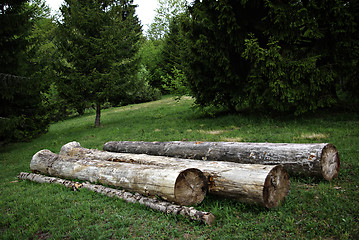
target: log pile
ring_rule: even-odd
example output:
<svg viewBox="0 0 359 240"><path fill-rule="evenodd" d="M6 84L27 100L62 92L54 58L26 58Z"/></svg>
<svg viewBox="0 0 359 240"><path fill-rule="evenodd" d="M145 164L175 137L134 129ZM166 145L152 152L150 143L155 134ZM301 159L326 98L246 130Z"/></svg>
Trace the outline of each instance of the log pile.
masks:
<svg viewBox="0 0 359 240"><path fill-rule="evenodd" d="M154 156L143 154L139 154L117 153L84 148L77 142L72 142L63 146L60 152L59 156L81 159L92 160L96 159L100 160L132 164L146 166L154 166L171 169L176 167L185 168L198 169L204 173L208 181L208 192L211 194L232 198L245 203L256 203L264 206L268 208L276 207L283 202L289 191L289 187L290 183L288 175L284 168L278 165L241 164L228 162L206 161L206 162L195 160L183 159L160 156Z"/></svg>
<svg viewBox="0 0 359 240"><path fill-rule="evenodd" d="M327 180L331 180L338 175L340 162L338 152L333 144L282 144L260 143L205 142L107 142L104 146L104 151L84 148L77 142L71 142L63 146L58 155L48 150L42 150L36 153L31 160L30 167L33 173L20 173L19 179L42 182L62 184L75 190L83 188L110 196L116 196L128 202L138 202L154 209L172 214L179 214L211 225L215 218L211 213L198 211L186 205L196 205L201 203L207 193L224 197L228 197L245 203L258 204L267 208L278 207L285 199L289 192L290 182L287 171L291 173L322 177ZM78 179L86 182L80 183L62 179ZM93 183L98 183L116 187L111 188ZM117 186L123 190L115 189Z"/></svg>

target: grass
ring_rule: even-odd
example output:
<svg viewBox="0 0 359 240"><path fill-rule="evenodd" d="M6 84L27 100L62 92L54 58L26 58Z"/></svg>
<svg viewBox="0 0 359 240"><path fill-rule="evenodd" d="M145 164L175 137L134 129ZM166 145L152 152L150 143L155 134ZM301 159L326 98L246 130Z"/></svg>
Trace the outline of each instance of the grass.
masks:
<svg viewBox="0 0 359 240"><path fill-rule="evenodd" d="M280 239L288 238L301 239L359 239L359 115L351 113L334 112L325 112L301 118L277 116L244 114L207 117L191 109L192 99L184 98L178 103L168 96L159 101L104 110L102 114L102 127L94 128L94 113L88 113L84 116L70 119L50 125L49 132L30 142L7 145L0 148L0 160L2 172L0 178L0 239L119 239L126 238L165 239ZM85 147L102 149L104 142L118 140L166 141L175 140L204 141L284 142L331 142L338 148L341 159L341 168L339 177L330 182L311 178L291 177L291 190L284 204L275 209L266 209L259 206L240 203L232 200L209 196L196 208L216 214L217 224L211 227L190 221L180 216L173 216L154 211L138 204L131 204L84 190L74 192L64 187L17 180L16 176L22 171L29 171L29 164L33 155L41 149L48 149L58 153L62 145L75 140Z"/></svg>

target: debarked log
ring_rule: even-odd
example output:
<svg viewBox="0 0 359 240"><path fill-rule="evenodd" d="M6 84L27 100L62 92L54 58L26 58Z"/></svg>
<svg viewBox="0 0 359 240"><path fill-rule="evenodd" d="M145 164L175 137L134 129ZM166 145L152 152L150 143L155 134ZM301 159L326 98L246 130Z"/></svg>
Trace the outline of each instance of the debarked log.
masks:
<svg viewBox="0 0 359 240"><path fill-rule="evenodd" d="M268 208L277 207L284 201L289 191L290 185L290 181L286 170L281 166L250 164L241 164L229 162L217 161L204 161L174 158L162 156L154 156L142 154L117 153L84 148L77 142L72 142L63 146L60 152L60 156L66 156L81 159L100 159L108 161L130 163L139 165L143 164L157 166L166 168L175 166L185 168L195 168L201 170L207 178L208 182L208 192L211 194L233 198L239 201L247 203L257 203Z"/></svg>
<svg viewBox="0 0 359 240"><path fill-rule="evenodd" d="M78 159L60 156L48 150L41 150L34 155L31 161L30 168L33 172L40 173L56 177L76 179L110 185L120 187L126 190L140 193L141 194L153 196L159 196L168 201L171 201L181 205L194 205L202 202L207 192L207 183L206 178L200 170L192 168L169 167L165 168L151 165L137 165L126 163L84 159Z"/></svg>
<svg viewBox="0 0 359 240"><path fill-rule="evenodd" d="M153 198L149 198L141 195L137 193L133 194L129 192L122 190L106 187L102 185L92 184L88 182L81 183L63 179L54 177L50 177L38 174L21 172L18 177L19 179L24 180L28 180L40 183L45 183L58 184L63 185L69 188L76 190L83 188L95 192L112 197L116 197L121 199L127 202L136 203L143 205L155 210L170 214L177 215L182 215L193 220L200 221L206 224L211 225L215 222L215 217L212 213L195 210L193 207L189 207L172 204L168 202Z"/></svg>
<svg viewBox="0 0 359 240"><path fill-rule="evenodd" d="M112 141L105 144L103 150L107 151L129 153L169 156L174 157L203 160L220 161L225 161L248 164L281 165L290 173L324 178L327 180L331 180L339 175L340 163L339 153L333 144L325 143L297 144L299 143L255 143L233 142L187 142L181 141L163 142L121 141Z"/></svg>

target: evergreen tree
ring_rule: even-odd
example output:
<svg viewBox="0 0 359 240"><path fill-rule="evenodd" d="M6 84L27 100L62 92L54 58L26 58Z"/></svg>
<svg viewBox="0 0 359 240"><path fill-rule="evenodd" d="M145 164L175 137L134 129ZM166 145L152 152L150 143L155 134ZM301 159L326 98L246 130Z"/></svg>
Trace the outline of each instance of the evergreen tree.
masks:
<svg viewBox="0 0 359 240"><path fill-rule="evenodd" d="M163 46L162 55L164 64L163 67L163 74L162 79L164 83L163 87L168 90L173 94L177 96L189 95L189 90L187 82L187 78L186 74L188 71L188 66L187 62L188 56L188 43L183 30L181 26L189 21L190 21L188 14L188 12L184 12L176 16L173 16L170 22L168 34L165 36Z"/></svg>
<svg viewBox="0 0 359 240"><path fill-rule="evenodd" d="M1 51L0 66L0 73L4 73L16 75L21 75L23 70L22 66L26 60L26 49L29 43L28 36L32 26L31 18L33 13L30 10L28 6L28 0L5 0L0 2L0 47Z"/></svg>
<svg viewBox="0 0 359 240"><path fill-rule="evenodd" d="M190 10L192 22L185 26L191 51L189 78L190 86L198 104L204 106L213 105L226 107L232 110L237 110L247 106L253 109L261 108L266 110L289 111L298 114L324 107L330 106L337 101L335 86L338 81L339 76L345 76L346 82L351 83L358 81L349 81L349 76L357 74L358 39L357 22L357 1L316 1L312 0L302 1L293 0L288 2L263 0L245 1L223 0L219 1L211 0L196 1ZM344 66L350 69L349 74L342 71Z"/></svg>
<svg viewBox="0 0 359 240"><path fill-rule="evenodd" d="M36 15L30 37L32 43L29 49L30 62L32 71L32 77L38 79L41 83L41 95L43 100L43 104L46 109L48 118L52 121L57 121L63 119L69 115L73 110L70 105L67 104L66 100L61 98L57 90L56 80L58 77L58 67L62 59L61 55L55 44L56 29L57 27L55 17L50 15L50 8L45 4L45 0L32 0L32 7L35 11Z"/></svg>
<svg viewBox="0 0 359 240"><path fill-rule="evenodd" d="M33 71L29 59L30 54L29 49L33 43L30 35L36 16L35 8L26 0L6 1L0 2L0 98L1 102L0 117L0 142L27 140L37 135L46 130L49 123L44 110L40 93L41 89L41 84L39 79L32 76Z"/></svg>
<svg viewBox="0 0 359 240"><path fill-rule="evenodd" d="M88 104L94 104L96 108L96 113L95 126L100 126L100 117L101 105L108 101L113 102L120 102L126 99L126 95L127 89L132 87L132 83L135 78L138 71L138 59L135 57L138 50L138 45L141 35L141 28L138 20L135 14L135 7L130 0L66 0L64 5L61 8L62 18L59 23L58 42L58 46L62 53L64 58L62 66L62 77L58 83L58 87L61 95L76 107L80 114Z"/></svg>

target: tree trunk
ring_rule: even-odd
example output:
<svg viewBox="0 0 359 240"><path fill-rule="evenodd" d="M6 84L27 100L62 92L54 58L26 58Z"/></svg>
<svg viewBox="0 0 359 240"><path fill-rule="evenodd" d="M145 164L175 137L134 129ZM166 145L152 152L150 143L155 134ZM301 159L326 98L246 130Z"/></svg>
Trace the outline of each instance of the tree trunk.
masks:
<svg viewBox="0 0 359 240"><path fill-rule="evenodd" d="M127 190L137 192L146 195L159 196L166 200L174 202L183 205L191 205L200 203L204 199L207 189L207 182L205 177L201 171L197 169L190 169L175 167L162 168L157 166L153 166L96 160L82 159L78 159L67 157L57 155L48 150L41 150L32 157L30 167L32 171L59 177L86 180L92 182L98 182L102 184L117 186Z"/></svg>
<svg viewBox="0 0 359 240"><path fill-rule="evenodd" d="M99 159L108 161L150 165L166 168L170 167L193 168L199 169L204 173L208 180L208 193L233 198L242 202L251 203L257 203L269 208L279 206L280 203L284 201L289 191L290 183L288 175L284 168L280 166L251 164L241 164L228 162L204 161L185 159L173 158L162 156L153 156L142 154L116 153L84 148L77 142L72 142L63 146L60 152L60 156L89 160L95 159Z"/></svg>
<svg viewBox="0 0 359 240"><path fill-rule="evenodd" d="M100 104L96 104L96 114L95 123L95 127L99 127L100 126L101 110L101 106Z"/></svg>
<svg viewBox="0 0 359 240"><path fill-rule="evenodd" d="M248 164L283 165L290 173L321 177L327 180L331 180L339 174L340 162L338 151L334 145L326 143L303 144L285 143L252 143L230 142L182 142L178 141L170 142L131 142L127 141L123 142L116 142L112 141L105 144L103 149L107 151L133 153L141 153L153 155L159 155L194 159L218 161L225 161Z"/></svg>
<svg viewBox="0 0 359 240"><path fill-rule="evenodd" d="M92 184L88 182L82 183L65 180L60 178L50 177L38 174L21 172L18 177L19 179L24 180L28 180L40 183L44 183L59 184L74 189L75 191L81 188L88 189L88 190L112 197L117 197L127 202L135 203L139 203L148 207L155 210L161 211L165 213L176 215L182 215L191 219L194 220L200 221L206 224L211 225L215 222L215 217L212 213L199 211L192 207L188 207L176 205L163 201L153 198L149 198L141 195L137 193L133 194L125 191L106 187L105 186Z"/></svg>

